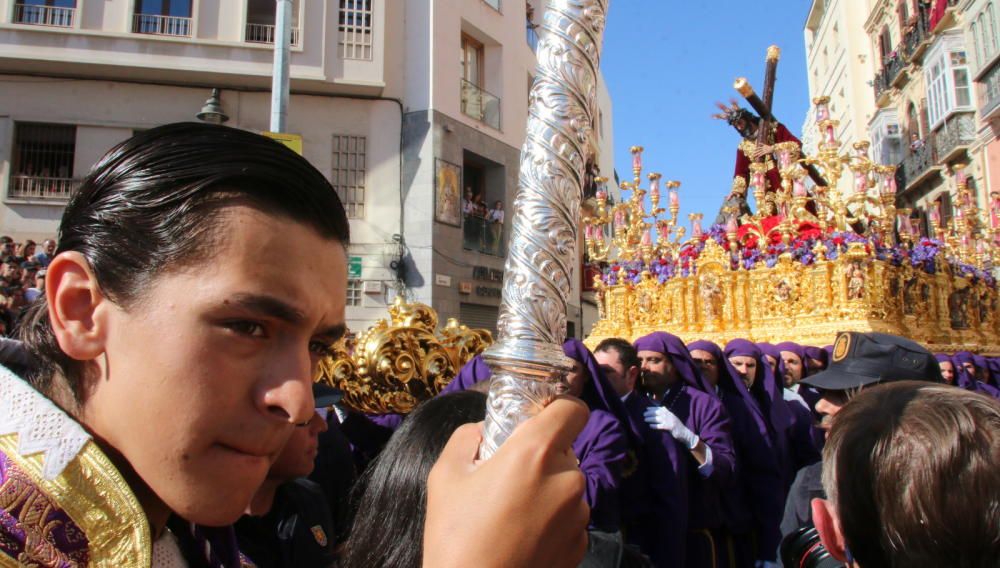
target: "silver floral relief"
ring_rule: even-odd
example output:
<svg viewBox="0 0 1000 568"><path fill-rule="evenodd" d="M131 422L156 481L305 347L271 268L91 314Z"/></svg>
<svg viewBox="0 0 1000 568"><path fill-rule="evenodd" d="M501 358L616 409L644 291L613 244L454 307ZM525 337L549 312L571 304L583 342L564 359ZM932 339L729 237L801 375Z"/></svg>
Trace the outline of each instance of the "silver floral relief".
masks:
<svg viewBox="0 0 1000 568"><path fill-rule="evenodd" d="M530 96L527 134L521 153L519 183L512 210L512 223L498 323L497 342L482 354L494 377L490 387L480 458L488 459L522 422L535 415L552 400L572 361L563 354L562 345L566 330L566 303L573 289L582 193L586 166L596 155L596 137L593 125L597 110L597 91L600 52L609 0L549 0L537 48L538 68Z"/></svg>

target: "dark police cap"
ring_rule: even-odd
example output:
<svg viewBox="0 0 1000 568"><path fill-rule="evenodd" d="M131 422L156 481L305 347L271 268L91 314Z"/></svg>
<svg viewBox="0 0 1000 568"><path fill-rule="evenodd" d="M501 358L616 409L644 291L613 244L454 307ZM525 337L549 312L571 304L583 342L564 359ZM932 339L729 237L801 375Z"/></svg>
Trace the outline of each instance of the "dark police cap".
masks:
<svg viewBox="0 0 1000 568"><path fill-rule="evenodd" d="M342 396L342 391L324 383L314 382L312 386L312 390L315 401L315 408L323 408L331 406L341 400Z"/></svg>
<svg viewBox="0 0 1000 568"><path fill-rule="evenodd" d="M846 390L883 382L906 380L919 380L935 382L942 382L940 368L933 354L917 343L902 337L881 333L840 332L835 343L829 366L826 370L803 379L801 383L825 390Z"/></svg>

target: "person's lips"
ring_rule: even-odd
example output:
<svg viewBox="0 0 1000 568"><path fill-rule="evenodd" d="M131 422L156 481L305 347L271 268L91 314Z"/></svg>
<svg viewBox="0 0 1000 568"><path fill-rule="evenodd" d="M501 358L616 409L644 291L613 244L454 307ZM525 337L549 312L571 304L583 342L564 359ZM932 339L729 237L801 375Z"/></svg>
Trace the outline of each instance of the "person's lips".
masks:
<svg viewBox="0 0 1000 568"><path fill-rule="evenodd" d="M247 458L270 461L271 457L277 453L274 449L255 446L247 444L234 444L223 442L218 442L217 446L231 453Z"/></svg>

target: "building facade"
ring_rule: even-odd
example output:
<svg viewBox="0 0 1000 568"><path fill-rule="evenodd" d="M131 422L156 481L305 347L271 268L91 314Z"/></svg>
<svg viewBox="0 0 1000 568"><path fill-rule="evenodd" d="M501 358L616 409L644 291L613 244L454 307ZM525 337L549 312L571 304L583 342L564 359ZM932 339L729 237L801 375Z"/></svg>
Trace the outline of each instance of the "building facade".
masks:
<svg viewBox="0 0 1000 568"><path fill-rule="evenodd" d="M982 171L983 187L978 195L980 207L985 208L990 204L990 194L1000 193L1000 7L996 0L966 0L959 5L959 12L966 43L969 47L969 68L973 83L974 99L977 115L975 139L968 152L977 156Z"/></svg>
<svg viewBox="0 0 1000 568"><path fill-rule="evenodd" d="M398 295L430 304L442 317L495 330L509 214L499 224L498 201L505 212L513 201L527 117L527 97L535 62L536 28L542 9L525 2L490 0L420 0L397 4L385 0L293 1L288 133L301 136L302 154L330 179L345 204L351 225L347 326L359 332L386 315L386 306ZM268 129L275 17L273 0L0 0L0 182L0 232L20 239L53 237L65 202L89 168L108 148L138 131L166 123L193 119L215 88L230 126L263 132ZM569 301L573 335L583 333L579 290ZM468 190L483 207L467 206L463 197ZM609 97L604 98L603 120L611 121Z"/></svg>
<svg viewBox="0 0 1000 568"><path fill-rule="evenodd" d="M822 96L830 97L831 118L839 121L837 136L846 150L855 142L869 138L868 125L876 111L869 84L871 77L871 55L864 26L868 13L869 0L813 0L805 25L804 33L810 100ZM808 152L814 152L817 133L811 106L803 128L803 147ZM850 191L850 176L843 176L838 185L840 192ZM882 151L878 144L873 144L876 153Z"/></svg>
<svg viewBox="0 0 1000 568"><path fill-rule="evenodd" d="M911 208L914 221L924 234L929 234L931 210L937 210L944 224L952 218L952 197L955 191L954 166L963 165L977 196L981 200L987 180L981 152L976 151L977 111L974 95L967 37L957 0L878 0L873 6L865 27L870 37L875 68L873 89L878 110L870 125L872 139L898 132L901 156L898 162L897 179L899 190L897 206ZM896 154L888 158L883 154L882 163L896 163Z"/></svg>

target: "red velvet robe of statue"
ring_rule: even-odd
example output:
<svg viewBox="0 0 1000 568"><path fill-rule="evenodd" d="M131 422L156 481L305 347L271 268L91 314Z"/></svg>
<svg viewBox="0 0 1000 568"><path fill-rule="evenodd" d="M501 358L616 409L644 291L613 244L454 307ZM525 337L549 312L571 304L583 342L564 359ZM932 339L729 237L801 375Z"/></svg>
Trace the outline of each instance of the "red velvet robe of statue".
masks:
<svg viewBox="0 0 1000 568"><path fill-rule="evenodd" d="M742 177L746 183L749 192L749 173L752 160L747 152L753 149L756 138L749 140L750 144L742 143L737 149L737 153L734 177ZM782 123L777 123L769 138L768 145L784 142L793 141L801 147L801 143ZM766 157L771 164L771 166L766 173L767 185L766 192L776 191L781 185L781 180L776 161L773 156Z"/></svg>

